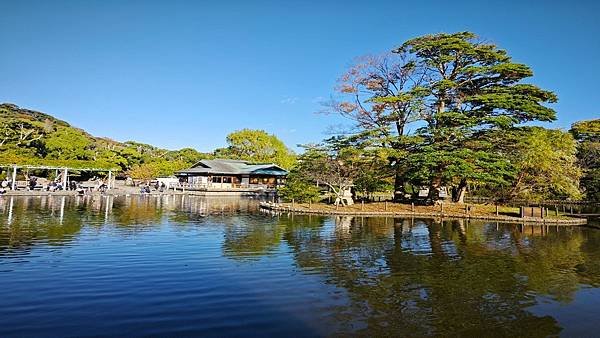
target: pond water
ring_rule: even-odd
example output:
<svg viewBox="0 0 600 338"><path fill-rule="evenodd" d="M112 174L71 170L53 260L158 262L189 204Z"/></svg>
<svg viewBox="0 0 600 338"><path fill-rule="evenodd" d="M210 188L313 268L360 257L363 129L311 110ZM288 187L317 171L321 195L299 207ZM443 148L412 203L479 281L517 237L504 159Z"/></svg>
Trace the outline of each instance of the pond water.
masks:
<svg viewBox="0 0 600 338"><path fill-rule="evenodd" d="M269 215L258 210L257 200L204 198L186 196L140 197L0 197L0 337L89 336L321 336L341 335L398 336L450 335L545 336L551 335L588 336L596 333L600 311L600 230L582 227L533 226L453 220Z"/></svg>

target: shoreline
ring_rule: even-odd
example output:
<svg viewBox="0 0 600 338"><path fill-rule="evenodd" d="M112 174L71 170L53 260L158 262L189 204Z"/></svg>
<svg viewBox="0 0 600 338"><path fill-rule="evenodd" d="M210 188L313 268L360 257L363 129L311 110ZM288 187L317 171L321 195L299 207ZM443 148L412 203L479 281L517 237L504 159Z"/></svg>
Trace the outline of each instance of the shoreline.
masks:
<svg viewBox="0 0 600 338"><path fill-rule="evenodd" d="M259 202L259 209L279 213L291 213L330 216L396 217L444 218L484 220L520 224L541 224L570 226L575 225L588 225L586 215L562 214L563 218L545 217L521 217L505 215L496 215L492 213L477 214L482 209L489 209L490 206L482 204L469 204L470 208L477 210L476 214L468 211L457 212L458 205L445 204L446 208L439 206L422 206L418 205L413 207L406 204L389 202L389 211L387 202L382 202L336 207L332 205L319 203L311 204ZM152 191L148 193L116 189L102 193L96 191L81 196L75 191L57 191L53 192L41 191L10 191L0 197L29 197L52 196L61 197L65 196L78 197L123 196L172 196L231 197L245 197L239 194L208 194L204 192L182 191ZM459 206L464 209L467 205ZM372 210L363 210L367 207Z"/></svg>
<svg viewBox="0 0 600 338"><path fill-rule="evenodd" d="M471 219L481 220L500 221L506 223L528 224L532 223L554 225L587 225L587 218L571 217L567 219L532 217L520 217L501 215L477 215L466 213L435 211L429 211L425 212L419 211L411 211L395 210L391 211L379 210L375 211L345 210L339 210L348 207L340 207L340 209L335 210L318 209L318 204L309 205L309 207L298 207L297 205L293 207L289 204L276 204L268 202L260 202L260 209L275 212L279 212L318 215L329 216L327 215L338 216L356 216L379 217L416 217L429 218L433 217L440 218Z"/></svg>
<svg viewBox="0 0 600 338"><path fill-rule="evenodd" d="M9 191L4 194L0 194L0 197L25 197L48 196L55 196L59 197L64 196L82 197L89 196L167 196L175 195L204 196L208 197L213 196L223 196L238 197L255 196L255 194L242 191L180 191L166 190L162 192L153 190L148 193L142 193L135 189L127 190L113 189L103 193L98 191L94 191L84 194L80 194L75 191L67 191L63 190L59 191Z"/></svg>

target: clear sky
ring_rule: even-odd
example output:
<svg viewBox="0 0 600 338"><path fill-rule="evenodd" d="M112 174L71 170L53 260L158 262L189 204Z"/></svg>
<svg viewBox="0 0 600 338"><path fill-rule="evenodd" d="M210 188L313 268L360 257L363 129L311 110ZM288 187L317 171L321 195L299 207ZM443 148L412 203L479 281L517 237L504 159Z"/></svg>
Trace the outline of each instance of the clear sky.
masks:
<svg viewBox="0 0 600 338"><path fill-rule="evenodd" d="M0 0L0 100L51 114L98 136L105 136L121 141L134 140L172 149L187 147L208 151L225 144L225 136L231 131L243 128L261 128L277 135L293 148L298 143L316 142L326 137L326 127L340 123L340 118L315 114L322 99L331 96L336 80L356 56L388 51L410 38L431 33L469 30L509 51L515 60L530 65L535 74L531 82L558 93L558 121L548 126L567 128L574 120L599 118L600 69L600 1L365 1L230 1L54 1Z"/></svg>

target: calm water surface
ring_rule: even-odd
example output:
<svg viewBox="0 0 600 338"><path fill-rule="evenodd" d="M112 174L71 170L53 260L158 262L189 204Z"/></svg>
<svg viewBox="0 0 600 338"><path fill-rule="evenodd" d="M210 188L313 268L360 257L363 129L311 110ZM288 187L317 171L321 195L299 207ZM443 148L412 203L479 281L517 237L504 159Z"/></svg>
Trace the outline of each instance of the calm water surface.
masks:
<svg viewBox="0 0 600 338"><path fill-rule="evenodd" d="M448 220L298 216L274 216L259 212L255 200L167 196L163 197L54 197L0 198L0 337L89 336L324 336L348 335L393 336L453 335L518 336L592 336L600 326L600 229L530 226Z"/></svg>

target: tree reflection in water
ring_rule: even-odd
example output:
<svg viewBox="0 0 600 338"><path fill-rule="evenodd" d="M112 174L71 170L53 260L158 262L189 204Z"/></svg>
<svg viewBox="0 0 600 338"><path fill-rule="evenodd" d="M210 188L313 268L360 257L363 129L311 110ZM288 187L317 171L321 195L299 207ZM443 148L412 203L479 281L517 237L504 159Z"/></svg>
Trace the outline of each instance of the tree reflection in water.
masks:
<svg viewBox="0 0 600 338"><path fill-rule="evenodd" d="M437 334L483 335L522 335L545 336L559 333L561 329L553 317L535 315L527 309L536 304L538 295L550 297L561 302L569 302L582 283L597 283L597 274L589 274L591 270L598 272L598 234L586 233L578 228L509 225L461 220L425 220L347 217L330 218L294 215L264 222L246 223L227 232L225 245L229 254L242 256L267 254L276 247L283 231L283 239L292 251L297 265L306 273L321 273L327 282L348 290L351 300L350 308L340 308L336 318L345 322L345 333L355 332L358 324L364 334L387 335L391 333L413 336ZM588 241L594 241L593 245L585 246Z"/></svg>
<svg viewBox="0 0 600 338"><path fill-rule="evenodd" d="M242 263L255 261L266 257L291 256L297 270L318 277L324 282L346 290L349 298L348 305L336 308L334 317L341 334L420 336L425 335L513 335L544 336L558 334L562 329L553 317L536 315L528 309L539 303L539 295L568 305L582 285L598 286L600 277L600 232L580 228L512 225L462 220L303 216L299 215L270 215L259 213L256 201L247 199L210 199L190 196L96 197L65 198L44 196L21 198L0 197L0 257L7 257L16 251L28 252L38 243L46 243L57 247L70 245L83 231L102 231L106 229L118 229L118 234L134 234L138 231L149 231L162 227L198 227L209 226L222 232L222 256Z"/></svg>

